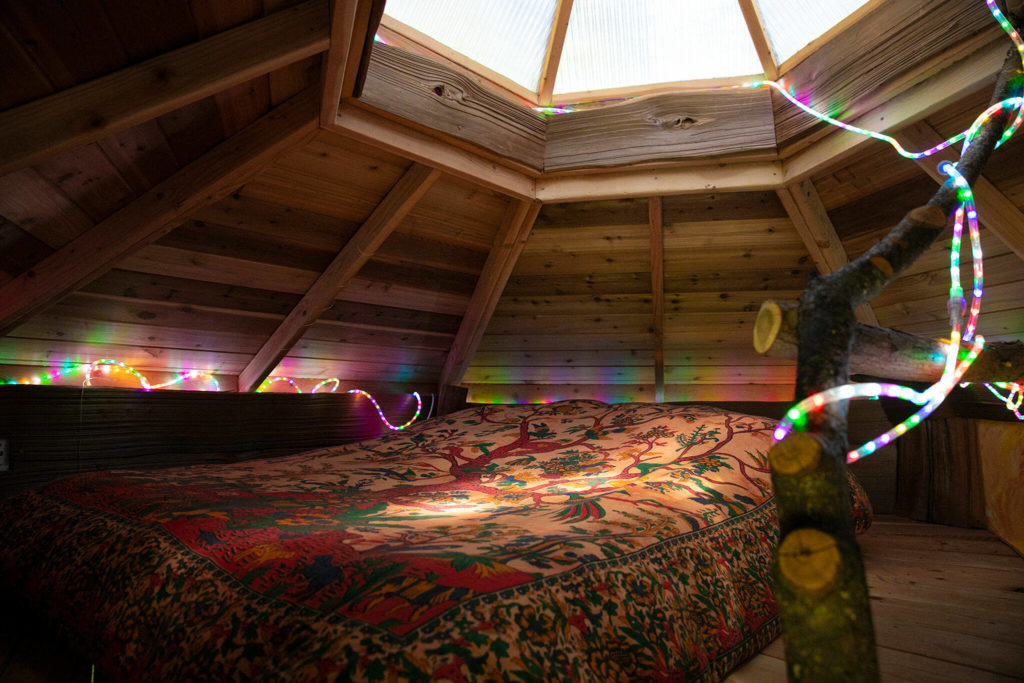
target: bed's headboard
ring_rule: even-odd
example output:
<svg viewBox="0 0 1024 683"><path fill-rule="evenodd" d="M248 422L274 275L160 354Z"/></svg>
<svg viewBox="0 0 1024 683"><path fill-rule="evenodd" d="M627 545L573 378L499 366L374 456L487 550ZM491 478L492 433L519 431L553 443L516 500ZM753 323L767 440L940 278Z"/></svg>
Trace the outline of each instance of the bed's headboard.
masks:
<svg viewBox="0 0 1024 683"><path fill-rule="evenodd" d="M274 455L379 436L385 429L368 399L350 394L295 394L271 393L249 394L178 391L149 392L109 388L83 388L22 385L0 385L0 437L9 440L10 471L0 471L0 498L41 485L57 477L80 471L220 462ZM408 394L374 395L387 416L404 421L415 412L415 399Z"/></svg>

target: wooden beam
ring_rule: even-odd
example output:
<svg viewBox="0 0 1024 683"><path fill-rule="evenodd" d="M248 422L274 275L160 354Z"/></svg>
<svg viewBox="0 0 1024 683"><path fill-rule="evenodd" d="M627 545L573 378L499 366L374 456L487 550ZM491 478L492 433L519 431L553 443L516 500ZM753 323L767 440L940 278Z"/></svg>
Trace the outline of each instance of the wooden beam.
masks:
<svg viewBox="0 0 1024 683"><path fill-rule="evenodd" d="M755 0L739 0L739 4L751 38L767 80L777 80L779 73L777 57L767 33L761 13Z"/></svg>
<svg viewBox="0 0 1024 683"><path fill-rule="evenodd" d="M1007 47L1001 41L989 45L947 68L939 74L909 89L851 123L856 126L879 132L892 131L925 117L991 83L992 74L1001 68ZM867 144L880 144L869 138L844 131L836 131L812 146L790 157L784 164L786 185L791 184L846 158Z"/></svg>
<svg viewBox="0 0 1024 683"><path fill-rule="evenodd" d="M653 345L654 359L655 401L660 402L664 401L665 383L664 340L664 251L663 210L661 197L651 197L648 203L650 236L651 285L653 320Z"/></svg>
<svg viewBox="0 0 1024 683"><path fill-rule="evenodd" d="M441 388L459 384L474 356L511 273L528 239L541 207L540 202L520 201L511 201L495 240L442 370L439 382Z"/></svg>
<svg viewBox="0 0 1024 683"><path fill-rule="evenodd" d="M989 181L982 175L974 184L972 188L980 221L1020 258L1024 259L1024 213ZM906 148L912 150L922 150L930 148L945 139L925 121L920 121L900 131L897 137ZM943 160L956 161L960 156L950 148L930 157L916 160L919 166L934 179L940 183L948 179L938 171L938 163Z"/></svg>
<svg viewBox="0 0 1024 683"><path fill-rule="evenodd" d="M304 333L307 327L317 320L336 298L344 285L351 280L439 177L440 171L414 163L378 205L356 233L306 292L303 297L260 348L238 377L239 392L255 391Z"/></svg>
<svg viewBox="0 0 1024 683"><path fill-rule="evenodd" d="M217 202L238 188L283 152L309 140L316 132L316 92L311 88L288 100L63 247L26 272L0 288L0 335L6 334L21 322L115 266L119 260L170 231L200 207Z"/></svg>
<svg viewBox="0 0 1024 683"><path fill-rule="evenodd" d="M370 113L351 105L342 105L330 130L349 138L435 168L478 185L487 187L505 195L520 199L533 200L535 195L534 179L524 174L468 151L450 145L398 123Z"/></svg>
<svg viewBox="0 0 1024 683"><path fill-rule="evenodd" d="M301 4L102 77L15 108L0 114L0 176L58 152L95 142L113 133L146 121L238 84L323 51L328 45L326 0L308 0Z"/></svg>
<svg viewBox="0 0 1024 683"><path fill-rule="evenodd" d="M366 39L373 40L370 26L375 4L374 0L332 0L330 31L330 46L325 54L322 69L323 86L320 110L320 125L326 128L336 119L341 98L353 96L359 72L361 57Z"/></svg>
<svg viewBox="0 0 1024 683"><path fill-rule="evenodd" d="M628 164L657 161L668 162L699 158L706 163L709 157L741 153L776 159L774 120L770 92L765 90L731 90L653 95L617 105L567 113L547 118L546 145L542 150L544 170L548 172L575 168L622 167Z"/></svg>
<svg viewBox="0 0 1024 683"><path fill-rule="evenodd" d="M393 46L377 45L369 64L366 87L359 101L424 128L458 138L525 165L539 172L544 163L546 122L543 117L533 110L495 94L448 66Z"/></svg>
<svg viewBox="0 0 1024 683"><path fill-rule="evenodd" d="M558 176L543 176L537 180L537 198L545 203L566 202L714 192L734 192L758 190L774 190L781 186L782 168L778 161L687 166Z"/></svg>
<svg viewBox="0 0 1024 683"><path fill-rule="evenodd" d="M779 198L816 265L820 274L830 273L846 265L849 261L848 256L815 187L808 178L791 185L781 188L776 191ZM855 310L858 320L863 323L878 326L878 320L869 304L863 304Z"/></svg>
<svg viewBox="0 0 1024 683"><path fill-rule="evenodd" d="M540 105L547 106L551 105L553 89L556 78L569 20L572 10L573 0L559 0L556 9L554 19L538 86L538 101Z"/></svg>

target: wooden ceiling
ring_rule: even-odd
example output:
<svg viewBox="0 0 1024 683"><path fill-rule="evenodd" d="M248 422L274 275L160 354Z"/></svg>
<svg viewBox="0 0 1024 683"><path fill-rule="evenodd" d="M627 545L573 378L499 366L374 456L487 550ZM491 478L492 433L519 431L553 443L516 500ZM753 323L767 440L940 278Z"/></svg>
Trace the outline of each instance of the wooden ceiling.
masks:
<svg viewBox="0 0 1024 683"><path fill-rule="evenodd" d="M0 376L14 377L67 362L113 358L155 375L189 369L212 370L225 387L251 391L267 374L342 379L343 385L404 392L462 383L475 400L525 401L584 395L613 400L786 400L792 393L793 363L758 356L750 343L753 320L763 299L796 299L807 277L854 258L935 190L934 164L903 160L882 144L830 130L762 91L681 92L545 118L497 95L490 85L412 50L378 45L362 60L374 2L283 1L13 0L0 5ZM922 147L965 127L984 106L1007 44L981 2L893 0L834 37L785 75L816 104ZM977 191L984 232L986 296L980 329L991 339L1024 338L1024 239L1022 143L1012 141L996 152ZM858 314L862 320L930 336L945 333L948 246L938 246ZM364 90L354 97L361 63L367 70Z"/></svg>

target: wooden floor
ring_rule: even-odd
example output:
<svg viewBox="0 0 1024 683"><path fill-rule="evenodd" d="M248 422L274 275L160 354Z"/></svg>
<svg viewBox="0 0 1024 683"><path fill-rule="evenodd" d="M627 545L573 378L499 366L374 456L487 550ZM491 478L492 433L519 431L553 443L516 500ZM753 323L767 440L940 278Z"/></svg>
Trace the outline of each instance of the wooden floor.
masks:
<svg viewBox="0 0 1024 683"><path fill-rule="evenodd" d="M879 516L868 533L860 537L868 575L883 681L931 681L981 682L1024 680L1024 559L990 532L919 523L892 516ZM52 644L41 628L25 624L4 610L0 610L0 683L89 681L89 663ZM781 638L727 680L731 683L768 683L785 680L784 650Z"/></svg>
<svg viewBox="0 0 1024 683"><path fill-rule="evenodd" d="M990 532L920 523L893 516L877 516L871 530L859 537L865 563L883 681L944 682L1024 681L1024 558ZM769 683L786 680L782 637L727 679L727 683Z"/></svg>

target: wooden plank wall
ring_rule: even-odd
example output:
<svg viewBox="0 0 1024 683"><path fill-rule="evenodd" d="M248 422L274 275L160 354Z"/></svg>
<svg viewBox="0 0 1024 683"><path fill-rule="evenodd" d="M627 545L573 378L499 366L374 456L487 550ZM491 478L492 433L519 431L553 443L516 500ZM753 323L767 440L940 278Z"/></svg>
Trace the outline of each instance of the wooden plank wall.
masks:
<svg viewBox="0 0 1024 683"><path fill-rule="evenodd" d="M653 400L653 334L647 202L644 198L546 205L505 291L475 359L466 376L471 401L531 401L586 396L611 400ZM753 351L750 332L757 309L765 298L795 298L813 267L804 247L774 193L733 193L663 197L666 400L785 400L791 397L792 362L762 358Z"/></svg>
<svg viewBox="0 0 1024 683"><path fill-rule="evenodd" d="M64 474L102 469L169 466L230 461L300 452L304 450L376 437L387 431L371 404L363 397L346 394L234 394L169 391L146 392L122 389L0 385L0 434L10 442L11 468L0 474L0 498L35 487ZM405 421L414 414L416 403L409 394L381 394L375 397L391 420Z"/></svg>

